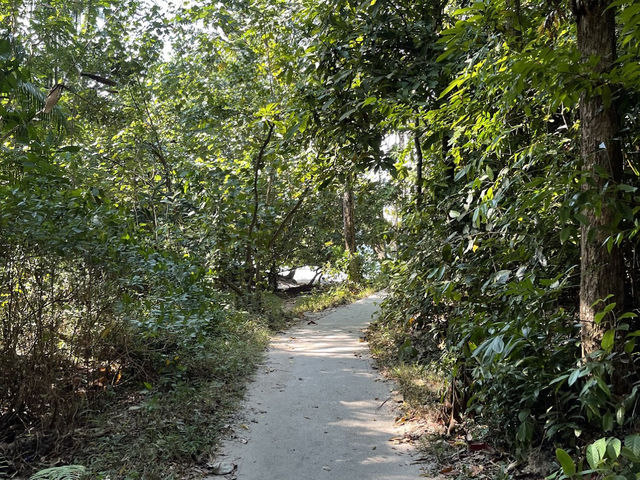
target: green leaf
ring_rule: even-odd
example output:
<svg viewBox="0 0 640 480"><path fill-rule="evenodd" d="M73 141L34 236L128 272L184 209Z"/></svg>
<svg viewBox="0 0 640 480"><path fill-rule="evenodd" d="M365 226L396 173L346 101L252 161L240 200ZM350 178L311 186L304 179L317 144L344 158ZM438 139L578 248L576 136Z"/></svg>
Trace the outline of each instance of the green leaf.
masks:
<svg viewBox="0 0 640 480"><path fill-rule="evenodd" d="M499 284L503 284L507 282L511 274L511 270L501 270L496 273L494 278L494 282Z"/></svg>
<svg viewBox="0 0 640 480"><path fill-rule="evenodd" d="M602 427L605 432L609 432L609 431L613 430L614 421L613 416L610 412L609 412L602 417Z"/></svg>
<svg viewBox="0 0 640 480"><path fill-rule="evenodd" d="M283 141L287 141L293 137L300 129L300 128L303 124L303 120L300 120L295 124L290 127L285 134L283 138Z"/></svg>
<svg viewBox="0 0 640 480"><path fill-rule="evenodd" d="M80 479L87 471L86 467L79 465L67 465L65 466L53 467L38 471L30 477L30 480L73 480Z"/></svg>
<svg viewBox="0 0 640 480"><path fill-rule="evenodd" d="M607 442L606 453L607 457L611 459L617 459L621 452L622 442L617 438L612 438Z"/></svg>
<svg viewBox="0 0 640 480"><path fill-rule="evenodd" d="M573 370L568 379L568 386L572 386L580 377L584 376L587 372L586 370L580 369L577 369Z"/></svg>
<svg viewBox="0 0 640 480"><path fill-rule="evenodd" d="M58 152L66 152L75 153L80 151L81 149L81 147L80 146L70 145L71 146L66 146L59 149Z"/></svg>
<svg viewBox="0 0 640 480"><path fill-rule="evenodd" d="M451 260L452 256L452 249L451 244L448 243L443 246L442 253L443 260L447 262Z"/></svg>
<svg viewBox="0 0 640 480"><path fill-rule="evenodd" d="M339 117L338 121L340 121L344 120L349 117L357 110L356 108L352 108L344 113Z"/></svg>
<svg viewBox="0 0 640 480"><path fill-rule="evenodd" d="M626 437L624 441L624 446L636 457L640 457L640 434L634 434Z"/></svg>
<svg viewBox="0 0 640 480"><path fill-rule="evenodd" d="M635 192L637 189L637 187L625 184L620 184L617 186L619 190L626 192Z"/></svg>
<svg viewBox="0 0 640 480"><path fill-rule="evenodd" d="M616 420L619 425L623 425L626 411L626 410L623 404L616 411Z"/></svg>
<svg viewBox="0 0 640 480"><path fill-rule="evenodd" d="M570 226L563 228L560 233L560 242L564 244L569 238L573 232L574 228Z"/></svg>
<svg viewBox="0 0 640 480"><path fill-rule="evenodd" d="M606 451L607 443L605 438L602 438L587 446L586 451L586 458L589 465L593 470L597 469L600 463L603 459Z"/></svg>
<svg viewBox="0 0 640 480"><path fill-rule="evenodd" d="M486 168L486 173L489 179L489 180L493 181L494 179L494 173L492 169L488 166Z"/></svg>
<svg viewBox="0 0 640 480"><path fill-rule="evenodd" d="M597 313L594 317L594 321L596 324L600 324L605 316L615 308L616 304L614 301L613 303L609 304L607 304L603 310Z"/></svg>
<svg viewBox="0 0 640 480"><path fill-rule="evenodd" d="M558 448L556 451L556 457L560 464L565 475L570 477L575 475L576 471L576 466L572 458L568 454L564 449Z"/></svg>
<svg viewBox="0 0 640 480"><path fill-rule="evenodd" d="M606 331L603 337L601 342L601 346L604 351L609 352L611 351L614 345L615 337L615 330L613 329L609 329L611 330Z"/></svg>
<svg viewBox="0 0 640 480"><path fill-rule="evenodd" d="M624 349L625 353L629 354L632 353L635 348L635 339L631 339L627 341L626 341L624 345Z"/></svg>
<svg viewBox="0 0 640 480"><path fill-rule="evenodd" d="M607 384L601 377L597 376L595 380L598 386L603 392L607 397L611 397L611 392L608 385Z"/></svg>

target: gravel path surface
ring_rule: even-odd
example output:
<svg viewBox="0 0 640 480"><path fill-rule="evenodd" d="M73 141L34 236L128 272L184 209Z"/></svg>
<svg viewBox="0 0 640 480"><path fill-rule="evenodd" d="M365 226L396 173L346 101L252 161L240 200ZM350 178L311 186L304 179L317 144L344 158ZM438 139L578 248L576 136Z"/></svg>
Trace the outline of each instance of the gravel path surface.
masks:
<svg viewBox="0 0 640 480"><path fill-rule="evenodd" d="M372 366L362 331L369 323L382 297L375 295L350 305L309 317L299 326L275 338L270 346L267 359L248 390L243 417L231 438L224 443L219 459L226 464L236 466L233 472L225 477L243 480L412 480L420 478L420 467L412 464L410 446L390 439L403 435L404 429L394 423L393 384L384 380Z"/></svg>

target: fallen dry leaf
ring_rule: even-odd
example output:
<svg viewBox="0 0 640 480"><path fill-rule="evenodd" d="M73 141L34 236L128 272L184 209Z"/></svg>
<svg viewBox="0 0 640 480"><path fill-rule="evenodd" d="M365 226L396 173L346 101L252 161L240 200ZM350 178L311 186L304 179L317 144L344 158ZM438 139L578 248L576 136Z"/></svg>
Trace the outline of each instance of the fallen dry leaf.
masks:
<svg viewBox="0 0 640 480"><path fill-rule="evenodd" d="M449 473L453 471L453 467L452 466L448 466L441 469L439 473L444 474Z"/></svg>
<svg viewBox="0 0 640 480"><path fill-rule="evenodd" d="M470 468L470 475L473 477L475 477L484 470L484 466L482 465L472 465Z"/></svg>

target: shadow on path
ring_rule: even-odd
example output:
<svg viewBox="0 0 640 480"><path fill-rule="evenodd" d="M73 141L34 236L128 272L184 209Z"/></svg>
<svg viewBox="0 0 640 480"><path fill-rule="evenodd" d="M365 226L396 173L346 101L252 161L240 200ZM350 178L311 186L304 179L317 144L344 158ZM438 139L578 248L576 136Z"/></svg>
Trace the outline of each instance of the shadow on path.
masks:
<svg viewBox="0 0 640 480"><path fill-rule="evenodd" d="M235 478L242 480L406 480L419 478L420 468L414 465L407 446L388 441L405 432L395 424L390 402L383 404L390 396L394 385L382 379L371 366L367 345L362 339L362 332L376 312L375 302L382 298L375 295L348 306L339 308L329 313L313 316L316 325L303 325L275 338L270 347L267 361L260 369L255 382L250 385L245 403L246 419L236 430L236 438L223 444L221 459L238 465Z"/></svg>

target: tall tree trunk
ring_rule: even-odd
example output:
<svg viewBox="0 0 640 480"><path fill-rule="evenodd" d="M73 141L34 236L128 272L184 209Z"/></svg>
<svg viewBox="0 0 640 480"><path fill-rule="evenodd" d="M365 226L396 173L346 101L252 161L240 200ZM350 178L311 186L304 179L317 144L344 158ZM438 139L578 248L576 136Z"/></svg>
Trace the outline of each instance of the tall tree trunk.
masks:
<svg viewBox="0 0 640 480"><path fill-rule="evenodd" d="M355 255L356 251L355 226L354 198L352 182L351 178L348 178L345 185L345 189L343 195L343 213L344 235L345 246L346 250L349 255L348 276L348 280L356 282L361 280L361 276L359 263Z"/></svg>
<svg viewBox="0 0 640 480"><path fill-rule="evenodd" d="M248 288L251 289L255 284L260 272L260 268L254 264L254 232L258 224L259 196L258 186L259 174L264 165L264 156L268 145L271 140L275 126L274 124L269 122L269 126L267 134L253 163L253 186L252 190L253 200L253 204L251 220L247 233L247 241L245 253L245 263L244 267L245 273L245 280Z"/></svg>
<svg viewBox="0 0 640 480"><path fill-rule="evenodd" d="M615 108L600 95L586 90L580 97L581 138L581 152L584 170L591 177L583 188L594 193L595 198L599 197L602 204L600 208L590 207L583 212L588 222L581 227L581 259L580 316L583 357L598 349L604 333L614 325L614 316L610 314L599 323L594 322L596 313L603 308L604 304L593 305L597 300L613 295L606 303L616 302L619 309L624 303L624 265L621 251L615 245L610 253L603 244L610 234L614 222L615 212L612 206L615 193L600 195L605 183L619 180L622 172L622 157L620 145L617 139L619 127ZM610 6L612 0L576 0L574 4L577 26L578 45L583 61L596 57L595 73L607 72L616 58L615 11Z"/></svg>
<svg viewBox="0 0 640 480"><path fill-rule="evenodd" d="M416 211L421 209L423 193L422 191L423 177L423 156L420 138L421 136L421 132L417 131L414 134L414 141L416 156L416 186L415 184L416 192Z"/></svg>

